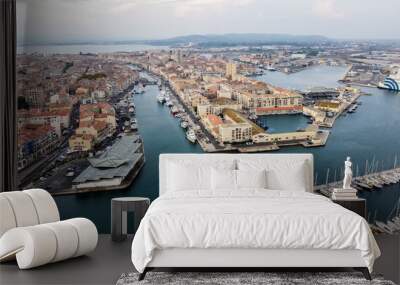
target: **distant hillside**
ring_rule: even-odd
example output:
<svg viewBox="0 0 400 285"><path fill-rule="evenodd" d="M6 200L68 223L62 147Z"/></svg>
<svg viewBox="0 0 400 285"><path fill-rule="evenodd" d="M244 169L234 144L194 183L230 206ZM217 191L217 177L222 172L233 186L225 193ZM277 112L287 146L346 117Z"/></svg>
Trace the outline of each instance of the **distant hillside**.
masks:
<svg viewBox="0 0 400 285"><path fill-rule="evenodd" d="M160 40L151 40L145 41L146 44L157 45L185 45L190 43L201 46L215 46L247 45L281 44L307 44L324 43L333 41L326 37L316 35L300 36L284 34L267 34L247 33L245 34L234 34L212 35L189 35Z"/></svg>
<svg viewBox="0 0 400 285"><path fill-rule="evenodd" d="M30 43L20 44L18 45L71 45L96 44L100 45L127 44L140 44L162 46L176 46L192 44L202 47L223 46L254 45L252 46L281 44L296 45L296 44L303 45L321 44L334 42L337 41L323 36L315 35L301 35L279 34L251 33L232 33L230 34L221 34L191 35L174 37L165 39L143 40L109 40L87 41L76 40L67 42Z"/></svg>

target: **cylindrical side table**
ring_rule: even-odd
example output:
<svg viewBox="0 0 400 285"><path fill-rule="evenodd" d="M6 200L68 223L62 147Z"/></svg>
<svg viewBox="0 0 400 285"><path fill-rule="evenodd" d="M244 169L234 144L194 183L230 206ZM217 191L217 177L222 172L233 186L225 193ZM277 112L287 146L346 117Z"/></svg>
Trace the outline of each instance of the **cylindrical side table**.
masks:
<svg viewBox="0 0 400 285"><path fill-rule="evenodd" d="M127 212L134 212L135 219L134 230L135 234L141 220L144 216L150 204L150 199L141 197L121 197L119 198L113 198L111 201L111 235L113 241L122 241L126 239L127 235Z"/></svg>

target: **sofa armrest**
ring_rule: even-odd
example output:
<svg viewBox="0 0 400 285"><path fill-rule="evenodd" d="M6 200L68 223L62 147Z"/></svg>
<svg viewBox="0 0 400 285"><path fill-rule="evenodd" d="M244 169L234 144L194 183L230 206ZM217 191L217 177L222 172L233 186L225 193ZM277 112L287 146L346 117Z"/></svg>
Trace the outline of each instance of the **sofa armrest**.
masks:
<svg viewBox="0 0 400 285"><path fill-rule="evenodd" d="M14 228L6 232L0 239L0 261L10 260L16 257L20 269L26 269L42 265L51 262L57 250L57 242L53 232L48 228L41 225L34 226Z"/></svg>
<svg viewBox="0 0 400 285"><path fill-rule="evenodd" d="M20 269L26 269L40 266L45 264L83 255L93 251L96 247L98 239L98 235L96 227L90 220L82 218L77 218L63 221L26 227L14 228L6 232L0 239L0 261L10 260L15 257Z"/></svg>

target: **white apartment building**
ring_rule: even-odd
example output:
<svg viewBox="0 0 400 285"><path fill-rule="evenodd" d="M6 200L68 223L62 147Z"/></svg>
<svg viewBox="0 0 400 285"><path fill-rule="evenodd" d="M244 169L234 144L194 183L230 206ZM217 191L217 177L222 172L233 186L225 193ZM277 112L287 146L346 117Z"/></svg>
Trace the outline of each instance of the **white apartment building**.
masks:
<svg viewBox="0 0 400 285"><path fill-rule="evenodd" d="M220 142L227 143L243 142L250 141L252 137L252 127L250 124L246 123L229 123L227 124L223 124L219 125L219 134L218 139Z"/></svg>
<svg viewBox="0 0 400 285"><path fill-rule="evenodd" d="M245 92L238 95L238 101L242 104L244 108L256 113L257 115L280 114L297 113L301 113L302 109L303 97L299 94L292 92L272 93L256 94Z"/></svg>
<svg viewBox="0 0 400 285"><path fill-rule="evenodd" d="M199 116L203 116L210 115L210 114L217 115L221 114L224 109L231 109L237 111L243 110L242 109L242 104L237 103L233 101L228 101L224 103L207 102L202 104L197 105L197 113Z"/></svg>

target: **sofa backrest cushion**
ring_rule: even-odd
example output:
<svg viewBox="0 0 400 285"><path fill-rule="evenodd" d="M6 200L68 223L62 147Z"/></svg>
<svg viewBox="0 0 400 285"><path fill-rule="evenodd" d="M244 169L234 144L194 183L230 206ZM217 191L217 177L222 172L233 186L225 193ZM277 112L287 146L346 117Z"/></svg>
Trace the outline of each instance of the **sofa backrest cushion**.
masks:
<svg viewBox="0 0 400 285"><path fill-rule="evenodd" d="M170 173L171 170L174 171L172 167L170 167L171 163L179 163L183 164L187 167L195 166L200 167L213 167L231 169L238 169L238 161L263 161L272 165L275 165L282 161L295 164L304 162L306 166L305 168L304 177L306 188L305 190L309 192L313 192L313 158L312 154L161 154L159 164L159 194L161 195L169 191L174 191L171 188L174 182L169 180L179 179L179 173ZM283 179L297 179L294 177L286 177ZM211 179L211 175L209 175L209 179Z"/></svg>
<svg viewBox="0 0 400 285"><path fill-rule="evenodd" d="M47 191L40 189L30 189L32 190L6 192L0 193L0 237L8 230L15 227L20 227L31 226L44 223L55 222L60 220L58 209L54 200Z"/></svg>
<svg viewBox="0 0 400 285"><path fill-rule="evenodd" d="M16 220L10 203L6 197L1 194L0 195L0 237L6 232L11 229L16 227Z"/></svg>

